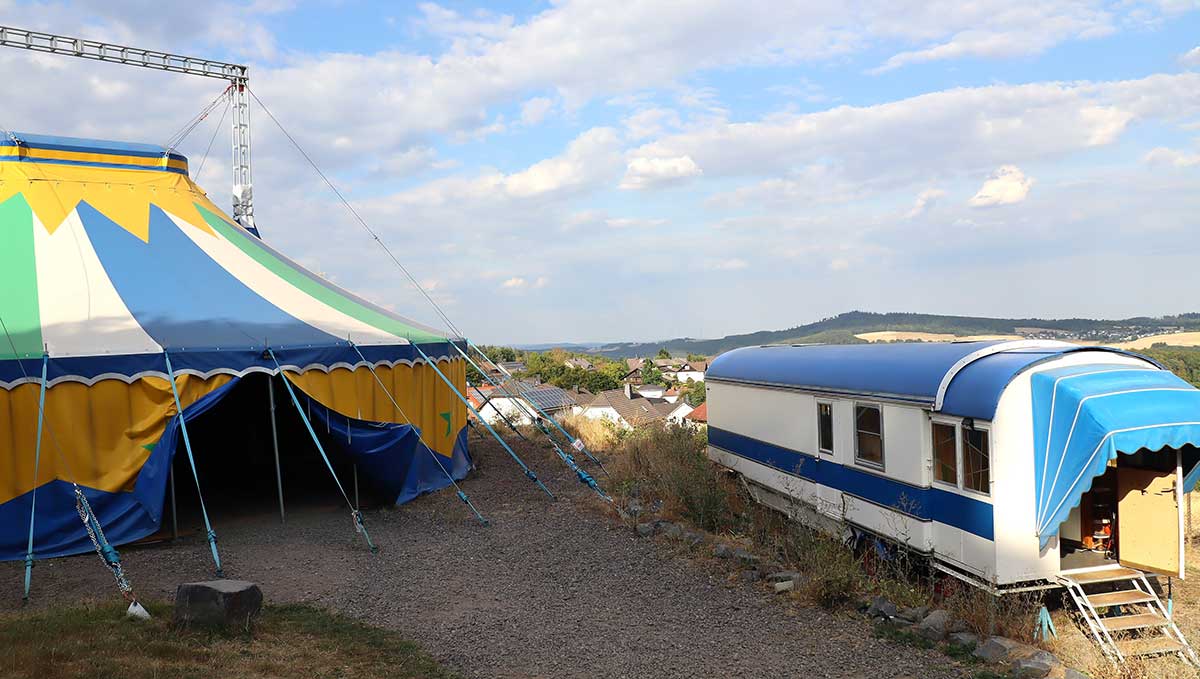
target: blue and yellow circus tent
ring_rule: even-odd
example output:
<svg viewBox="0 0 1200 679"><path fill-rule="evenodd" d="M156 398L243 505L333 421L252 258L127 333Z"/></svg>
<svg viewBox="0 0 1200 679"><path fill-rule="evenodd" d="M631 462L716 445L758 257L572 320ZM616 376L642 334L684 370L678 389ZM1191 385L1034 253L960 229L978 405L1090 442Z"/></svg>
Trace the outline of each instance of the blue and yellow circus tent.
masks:
<svg viewBox="0 0 1200 679"><path fill-rule="evenodd" d="M0 401L0 560L24 559L35 489L34 551L39 558L91 551L92 546L75 510L74 483L83 489L111 543L128 543L156 532L161 525L168 472L179 442L179 419L169 375L173 375L187 422L214 405L249 373L284 373L322 429L341 431L342 451L401 502L450 483L443 468L458 480L469 470L465 407L421 355L426 354L461 392L465 387L465 365L447 336L366 301L306 270L234 223L189 178L186 158L157 146L18 134L0 144ZM41 454L37 456L39 403L45 385Z"/></svg>

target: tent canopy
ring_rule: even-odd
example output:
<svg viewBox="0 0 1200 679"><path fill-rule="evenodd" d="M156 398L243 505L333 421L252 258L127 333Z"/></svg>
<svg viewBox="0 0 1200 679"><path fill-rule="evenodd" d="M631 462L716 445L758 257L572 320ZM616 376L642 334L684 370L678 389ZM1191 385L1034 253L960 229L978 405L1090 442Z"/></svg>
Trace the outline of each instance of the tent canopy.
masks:
<svg viewBox="0 0 1200 679"><path fill-rule="evenodd" d="M1117 455L1200 445L1200 391L1169 371L1137 366L1092 364L1059 368L1031 375L1033 418L1037 531L1043 549L1087 489ZM1199 469L1188 472L1184 490L1190 492L1196 484Z"/></svg>
<svg viewBox="0 0 1200 679"><path fill-rule="evenodd" d="M15 133L19 142L0 140L0 262L0 315L13 342L0 342L0 387L38 371L43 350L51 356L50 381L70 377L85 380L115 373L129 378L163 371L162 351L169 351L179 371L205 375L218 371L241 374L248 370L274 368L262 352L270 346L287 365L300 368L359 362L350 342L364 346L369 360L413 360L414 351L393 348L429 342L432 357L450 356L446 335L371 303L315 275L255 237L225 216L187 176L187 159L159 147ZM390 351L368 353L375 347L393 347ZM31 359L19 366L12 358Z"/></svg>

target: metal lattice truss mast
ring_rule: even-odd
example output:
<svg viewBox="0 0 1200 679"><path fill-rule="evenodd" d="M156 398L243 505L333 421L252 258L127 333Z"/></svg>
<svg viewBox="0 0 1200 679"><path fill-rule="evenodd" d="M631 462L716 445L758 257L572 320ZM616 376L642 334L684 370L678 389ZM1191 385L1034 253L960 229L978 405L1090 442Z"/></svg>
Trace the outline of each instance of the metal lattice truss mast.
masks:
<svg viewBox="0 0 1200 679"><path fill-rule="evenodd" d="M225 80L231 83L228 92L232 115L233 217L244 227L257 234L254 222L251 165L250 117L247 66L118 45L91 40L45 33L0 25L0 47L15 47L35 51Z"/></svg>

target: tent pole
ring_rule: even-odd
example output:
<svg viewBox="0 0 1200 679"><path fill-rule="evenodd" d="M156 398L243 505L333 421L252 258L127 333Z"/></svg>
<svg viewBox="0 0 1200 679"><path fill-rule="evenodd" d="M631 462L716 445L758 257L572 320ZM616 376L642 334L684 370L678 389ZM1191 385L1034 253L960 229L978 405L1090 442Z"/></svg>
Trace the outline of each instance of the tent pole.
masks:
<svg viewBox="0 0 1200 679"><path fill-rule="evenodd" d="M172 540L178 540L178 534L177 509L175 479L172 465L169 469L169 481L172 517Z"/></svg>
<svg viewBox="0 0 1200 679"><path fill-rule="evenodd" d="M354 491L354 499L355 509L360 507L357 465L352 464Z"/></svg>
<svg viewBox="0 0 1200 679"><path fill-rule="evenodd" d="M281 523L285 523L285 514L282 485L280 459L275 411L275 403L273 385L269 374L267 383L268 389L271 428L275 465L279 510Z"/></svg>

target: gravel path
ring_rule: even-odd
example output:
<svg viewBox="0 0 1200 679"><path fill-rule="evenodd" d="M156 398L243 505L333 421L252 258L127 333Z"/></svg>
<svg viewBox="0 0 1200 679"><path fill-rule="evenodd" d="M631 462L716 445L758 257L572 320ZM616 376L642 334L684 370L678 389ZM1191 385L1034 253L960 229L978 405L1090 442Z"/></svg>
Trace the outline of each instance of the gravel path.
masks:
<svg viewBox="0 0 1200 679"><path fill-rule="evenodd" d="M609 521L596 508L596 503L545 450L525 449L522 454L560 498L553 504L518 473L503 453L471 440L480 468L463 486L493 526L479 527L452 493L442 492L398 508L367 512L366 522L382 553L373 558L353 530L348 511L331 502L289 508L288 522L282 528L267 504L262 512L214 516L228 576L259 582L269 600L314 602L398 631L468 677L951 677L967 673L943 654L874 640L865 621L781 602L751 585L735 584L716 569L684 557ZM198 533L174 543L122 550L129 575L142 597L170 599L178 582L209 579L211 566L207 546ZM34 570L34 605L117 595L107 571L91 556L41 562ZM0 564L0 609L20 605L20 564ZM273 485L264 483L263 494L273 493Z"/></svg>

